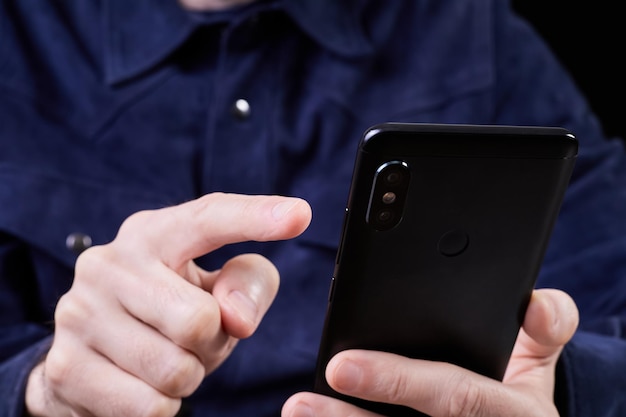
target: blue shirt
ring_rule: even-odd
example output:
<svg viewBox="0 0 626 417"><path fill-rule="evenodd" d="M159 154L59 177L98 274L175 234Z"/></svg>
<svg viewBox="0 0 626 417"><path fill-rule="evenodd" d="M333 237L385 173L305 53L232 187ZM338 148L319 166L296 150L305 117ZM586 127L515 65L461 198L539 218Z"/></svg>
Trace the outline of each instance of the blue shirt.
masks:
<svg viewBox="0 0 626 417"><path fill-rule="evenodd" d="M537 285L565 289L576 299L582 315L582 328L565 349L558 369L557 398L564 415L600 417L626 415L626 340L626 159L620 140L608 140L573 82L527 24L512 15L507 2L499 0L268 0L220 13L187 13L174 0L132 1L115 0L85 1L3 0L0 11L0 416L21 416L26 375L49 347L55 302L71 285L76 252L67 248L67 236L86 235L97 245L112 240L122 220L135 211L180 203L214 191L301 196L311 203L314 221L302 236L289 242L240 244L226 247L198 261L207 268L216 268L233 255L246 251L260 252L275 263L282 274L280 293L254 337L242 341L231 357L186 402L189 414L196 416L276 416L288 395L310 387L331 274L357 142L367 126L386 121L566 126L580 141L580 156ZM249 104L249 110L235 105L241 98Z"/></svg>

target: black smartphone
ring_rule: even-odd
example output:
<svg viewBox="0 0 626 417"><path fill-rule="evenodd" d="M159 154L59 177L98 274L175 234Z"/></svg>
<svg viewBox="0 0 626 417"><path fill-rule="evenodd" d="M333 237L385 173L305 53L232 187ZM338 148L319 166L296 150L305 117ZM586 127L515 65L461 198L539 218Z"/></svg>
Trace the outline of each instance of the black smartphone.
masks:
<svg viewBox="0 0 626 417"><path fill-rule="evenodd" d="M364 401L341 395L330 388L325 379L326 364L337 352L353 348L391 352L414 358L449 362L497 380L502 379L527 308L578 152L578 141L568 130L556 127L385 123L368 128L359 144L329 298L323 333L319 349L314 391L339 398L388 416L420 416L424 414L398 406Z"/></svg>

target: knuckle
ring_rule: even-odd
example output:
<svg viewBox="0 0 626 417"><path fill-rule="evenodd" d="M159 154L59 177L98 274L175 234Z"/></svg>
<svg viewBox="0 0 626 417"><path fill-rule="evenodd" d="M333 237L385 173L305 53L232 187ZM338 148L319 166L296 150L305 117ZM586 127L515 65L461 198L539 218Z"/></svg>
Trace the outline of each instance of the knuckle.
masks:
<svg viewBox="0 0 626 417"><path fill-rule="evenodd" d="M128 276L128 257L114 243L104 245L94 246L86 250L79 255L75 263L74 282L72 290L76 288L89 288L93 290L97 287L101 289L115 281L119 281ZM88 287L81 287L84 282Z"/></svg>
<svg viewBox="0 0 626 417"><path fill-rule="evenodd" d="M179 398L189 396L195 391L202 381L204 377L204 368L192 354L182 353L171 355L161 364L161 370L159 378L159 390L175 398Z"/></svg>
<svg viewBox="0 0 626 417"><path fill-rule="evenodd" d="M230 354L238 343L238 339L231 337L225 336L225 340L221 343L220 343L218 347L215 351L213 357L214 355L214 363L218 364L222 363Z"/></svg>
<svg viewBox="0 0 626 417"><path fill-rule="evenodd" d="M238 339L230 337L225 336L227 339L223 342L218 344L217 348L211 350L206 356L204 360L206 374L213 372L216 368L222 364L230 354L238 343Z"/></svg>
<svg viewBox="0 0 626 417"><path fill-rule="evenodd" d="M224 198L225 194L218 192L214 192L202 196L198 198L195 202L192 207L193 214L200 215L204 213L209 212L214 209L215 205L219 202L219 200Z"/></svg>
<svg viewBox="0 0 626 417"><path fill-rule="evenodd" d="M84 277L88 278L102 272L100 271L110 262L112 255L107 245L103 246L94 246L87 249L80 254L77 259L75 265L75 273L76 277Z"/></svg>
<svg viewBox="0 0 626 417"><path fill-rule="evenodd" d="M52 386L60 386L63 384L68 382L72 371L74 362L72 359L72 355L62 350L56 349L53 347L49 352L45 360L45 376L46 378Z"/></svg>
<svg viewBox="0 0 626 417"><path fill-rule="evenodd" d="M229 217L235 217L239 219L251 219L258 218L260 212L259 199L253 197L238 195L230 195L225 193L215 192L203 196L196 200L192 210L192 215L200 216L206 216L206 213L213 213L217 210L224 212L225 202L228 202L229 212ZM264 236L259 236L259 232L258 228L249 228L244 226L245 223L238 223L238 225L234 225L239 240L265 240ZM269 236L273 233L270 229L265 232Z"/></svg>
<svg viewBox="0 0 626 417"><path fill-rule="evenodd" d="M221 315L219 306L215 300L211 297L207 297L200 302L190 303L178 303L177 306L178 323L184 323L184 326L178 326L171 331L172 338L179 345L195 350L194 348L205 343L207 338L221 328Z"/></svg>
<svg viewBox="0 0 626 417"><path fill-rule="evenodd" d="M137 252L146 250L146 242L164 232L161 227L163 216L172 216L171 210L165 209L159 210L143 210L135 212L126 218L119 227L116 237L108 246L122 253L130 251Z"/></svg>
<svg viewBox="0 0 626 417"><path fill-rule="evenodd" d="M206 232L206 239L211 242L214 238L211 230L224 221L228 221L234 215L238 218L246 219L246 213L242 212L242 205L245 206L247 200L240 195L231 195L220 192L213 192L202 196L192 202L188 207L189 213L185 216L198 219L208 219L199 226ZM237 230L238 224L232 224L230 229ZM210 217L206 218L208 213L210 213Z"/></svg>
<svg viewBox="0 0 626 417"><path fill-rule="evenodd" d="M394 372L391 378L384 378L384 381L380 380L378 385L383 385L378 387L385 392L387 397L392 404L405 404L410 397L410 387L412 386L403 372Z"/></svg>
<svg viewBox="0 0 626 417"><path fill-rule="evenodd" d="M248 219L252 219L259 218L260 212L260 208L257 200L253 199L246 199L241 201L239 210L241 218ZM274 230L270 228L243 228L241 231L245 240L255 240L262 241L269 240Z"/></svg>
<svg viewBox="0 0 626 417"><path fill-rule="evenodd" d="M122 410L121 409L111 415L134 415L146 417L171 417L175 415L179 409L181 404L181 400L167 397L166 396L157 394L145 399L146 400L139 403L135 403L134 412L130 414L127 409Z"/></svg>
<svg viewBox="0 0 626 417"><path fill-rule="evenodd" d="M79 328L81 323L88 321L92 315L92 313L87 303L82 302L79 298L68 292L59 299L54 315L55 326L58 328L63 328L74 329Z"/></svg>
<svg viewBox="0 0 626 417"><path fill-rule="evenodd" d="M154 214L154 210L142 210L134 213L127 217L122 223L120 227L118 232L118 236L126 236L127 234L131 235L135 233L133 232L138 229L144 229L144 226L151 223Z"/></svg>
<svg viewBox="0 0 626 417"><path fill-rule="evenodd" d="M454 379L453 385L454 389L450 392L455 392L448 403L447 412L446 416L452 417L465 416L479 416L486 402L486 395L479 385L478 385L467 376L459 373Z"/></svg>
<svg viewBox="0 0 626 417"><path fill-rule="evenodd" d="M180 407L181 400L177 398L172 398L149 387L148 385L142 384L129 387L126 391L116 390L116 394L103 396L98 396L99 390L94 391L86 401L79 401L71 404L78 407L71 414L72 417L85 416L93 417L106 415L109 416L131 416L154 417L170 417L174 416Z"/></svg>

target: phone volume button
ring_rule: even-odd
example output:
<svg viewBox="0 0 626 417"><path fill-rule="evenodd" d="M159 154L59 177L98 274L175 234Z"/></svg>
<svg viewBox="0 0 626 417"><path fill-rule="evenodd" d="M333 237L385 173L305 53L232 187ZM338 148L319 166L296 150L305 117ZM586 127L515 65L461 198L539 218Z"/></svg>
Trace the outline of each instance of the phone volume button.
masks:
<svg viewBox="0 0 626 417"><path fill-rule="evenodd" d="M342 240L340 243L339 247L338 247L335 261L335 265L339 265L342 253L343 239Z"/></svg>
<svg viewBox="0 0 626 417"><path fill-rule="evenodd" d="M332 300L334 294L335 284L335 277L333 276L331 280L331 282L328 295L328 302L330 303Z"/></svg>
<svg viewBox="0 0 626 417"><path fill-rule="evenodd" d="M341 257L342 253L345 234L345 229L349 210L346 206L345 210L342 228L342 232L337 251L336 256L335 263L337 266L340 262Z"/></svg>

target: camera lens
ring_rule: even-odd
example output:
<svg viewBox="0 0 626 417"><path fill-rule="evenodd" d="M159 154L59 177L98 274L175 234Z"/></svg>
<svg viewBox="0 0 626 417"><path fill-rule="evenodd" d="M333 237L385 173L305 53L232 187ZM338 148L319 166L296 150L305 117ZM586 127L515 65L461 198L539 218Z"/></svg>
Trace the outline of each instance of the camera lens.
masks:
<svg viewBox="0 0 626 417"><path fill-rule="evenodd" d="M406 201L406 197L411 179L411 172L407 163L399 160L391 160L380 164L376 170L373 183L370 192L370 197L366 215L366 220L376 231L387 231L392 229L401 222Z"/></svg>
<svg viewBox="0 0 626 417"><path fill-rule="evenodd" d="M385 180L388 185L396 185L401 182L403 177L401 172L395 170L388 172L385 177Z"/></svg>
<svg viewBox="0 0 626 417"><path fill-rule="evenodd" d="M382 202L385 204L393 204L396 200L396 194L393 192L386 192L382 197Z"/></svg>
<svg viewBox="0 0 626 417"><path fill-rule="evenodd" d="M379 212L377 217L378 221L382 224L384 224L388 223L392 221L394 217L393 212L390 210L383 210Z"/></svg>

